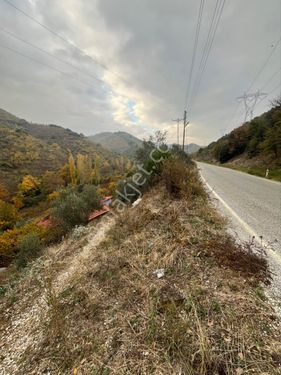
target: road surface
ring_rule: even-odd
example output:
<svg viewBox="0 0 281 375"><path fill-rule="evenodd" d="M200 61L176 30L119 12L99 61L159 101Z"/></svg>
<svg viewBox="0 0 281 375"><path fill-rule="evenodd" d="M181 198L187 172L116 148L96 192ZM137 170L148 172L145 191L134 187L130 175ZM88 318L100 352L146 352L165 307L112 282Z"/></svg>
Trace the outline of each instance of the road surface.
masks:
<svg viewBox="0 0 281 375"><path fill-rule="evenodd" d="M237 221L237 225L244 227L244 231L250 235L254 232L258 237L262 236L265 242L279 249L280 253L280 262L281 260L281 183L268 180L241 172L225 168L203 163L197 163L202 176L210 188L216 193L215 197L220 201L220 205L224 206L223 211L228 211L227 216L231 216L233 221Z"/></svg>
<svg viewBox="0 0 281 375"><path fill-rule="evenodd" d="M241 172L225 168L198 162L197 166L210 194L219 210L228 218L229 224L229 231L243 241L252 240L253 235L259 243L263 245L268 255L270 268L273 273L273 280L272 285L267 294L271 301L277 313L281 316L281 308L280 304L281 296L281 183L268 180ZM258 237L262 236L262 240Z"/></svg>

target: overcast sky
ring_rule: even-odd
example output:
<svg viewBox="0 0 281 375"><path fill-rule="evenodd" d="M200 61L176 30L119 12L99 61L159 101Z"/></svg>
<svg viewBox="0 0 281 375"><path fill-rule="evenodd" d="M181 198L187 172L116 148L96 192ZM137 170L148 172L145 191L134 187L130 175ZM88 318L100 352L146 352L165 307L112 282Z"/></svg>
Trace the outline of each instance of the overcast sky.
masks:
<svg viewBox="0 0 281 375"><path fill-rule="evenodd" d="M158 129L167 130L170 143L176 141L176 123L170 122L172 118L182 117L184 108L200 0L8 0L13 4L63 38L58 37L15 9L4 0L0 0L0 107L22 118L39 123L54 123L88 135L104 131L125 130L143 139ZM280 38L280 0L226 0L221 18L203 77L189 115L190 124L187 131L187 141L206 145L240 124L243 119L243 105L235 112L237 97L247 90ZM255 115L269 109L269 100L281 93L279 88L281 63L280 43L252 87L250 92L260 90L271 94L257 106ZM217 0L205 0L197 54L194 67L193 83L197 75L199 64ZM41 48L53 56L38 50L22 40ZM22 39L18 40L10 34Z"/></svg>

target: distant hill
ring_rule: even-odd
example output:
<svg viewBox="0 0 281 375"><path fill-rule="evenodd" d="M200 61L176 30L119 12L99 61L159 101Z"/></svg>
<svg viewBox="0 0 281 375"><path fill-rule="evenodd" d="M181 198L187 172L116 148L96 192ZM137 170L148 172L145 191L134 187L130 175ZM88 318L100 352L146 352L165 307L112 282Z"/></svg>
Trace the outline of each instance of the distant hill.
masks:
<svg viewBox="0 0 281 375"><path fill-rule="evenodd" d="M142 141L128 133L119 131L117 132L105 132L99 133L93 136L89 136L88 139L93 142L100 145L105 148L113 152L124 155L129 156L133 156L136 149L142 145Z"/></svg>
<svg viewBox="0 0 281 375"><path fill-rule="evenodd" d="M271 176L281 178L281 99L274 101L272 108L268 111L250 121L235 129L217 141L212 143L204 149L200 149L196 156L198 160L221 163L222 164L227 163L235 167L248 171L255 174L264 175L267 168L272 170Z"/></svg>
<svg viewBox="0 0 281 375"><path fill-rule="evenodd" d="M189 144L186 146L185 145L185 150L189 153L187 154L192 154L197 152L197 151L202 147L194 143L191 143Z"/></svg>
<svg viewBox="0 0 281 375"><path fill-rule="evenodd" d="M0 109L0 181L5 184L10 191L14 191L22 176L29 173L35 176L39 176L48 170L56 170L66 163L69 155L69 149L76 156L78 153L91 155L93 159L98 156L102 160L114 160L114 155L110 152L99 145L95 145L82 135L56 125L44 125L31 123L15 116L4 110Z"/></svg>

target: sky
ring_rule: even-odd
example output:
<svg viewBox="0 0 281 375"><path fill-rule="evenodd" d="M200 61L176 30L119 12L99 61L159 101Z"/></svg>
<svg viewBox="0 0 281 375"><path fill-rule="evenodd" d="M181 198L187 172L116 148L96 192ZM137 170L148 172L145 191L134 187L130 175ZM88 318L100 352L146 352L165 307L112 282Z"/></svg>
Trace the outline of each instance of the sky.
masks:
<svg viewBox="0 0 281 375"><path fill-rule="evenodd" d="M187 141L204 146L243 123L245 111L242 103L238 106L236 97L259 91L269 94L255 106L254 116L270 109L270 101L280 95L281 85L281 42L276 46L281 37L281 0L226 0L221 15L203 74L200 79L200 64L217 0L205 0L197 48L190 81L190 77L200 2L196 0L0 0L0 107L26 120L39 123L60 125L86 135L107 131L126 131L142 139L159 130L167 131L168 142L177 141L177 125L172 119L181 118L187 105L187 118L189 122L186 133Z"/></svg>

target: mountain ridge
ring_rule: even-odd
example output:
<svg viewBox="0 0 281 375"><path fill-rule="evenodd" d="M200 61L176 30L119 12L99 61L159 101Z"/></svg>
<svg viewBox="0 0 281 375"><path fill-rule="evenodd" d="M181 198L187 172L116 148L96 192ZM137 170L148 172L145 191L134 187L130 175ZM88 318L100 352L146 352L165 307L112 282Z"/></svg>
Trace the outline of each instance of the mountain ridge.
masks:
<svg viewBox="0 0 281 375"><path fill-rule="evenodd" d="M107 160L109 161L114 158L114 154L104 148L100 145L95 145L87 139L84 135L73 132L73 131L54 124L46 125L32 123L19 118L0 108L0 178L9 190L15 191L16 187L23 175L27 174L31 174L37 177L43 174L47 171L56 171L66 163L70 152L75 156L79 153L83 154L87 154L93 158L99 157L102 161Z"/></svg>
<svg viewBox="0 0 281 375"><path fill-rule="evenodd" d="M90 141L96 144L99 144L103 147L113 152L123 155L130 156L134 155L136 149L142 145L142 141L136 137L126 132L122 131L118 131L116 132L104 132L98 133L92 136L87 137Z"/></svg>

